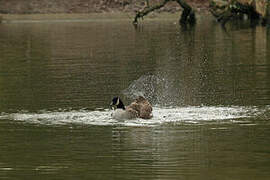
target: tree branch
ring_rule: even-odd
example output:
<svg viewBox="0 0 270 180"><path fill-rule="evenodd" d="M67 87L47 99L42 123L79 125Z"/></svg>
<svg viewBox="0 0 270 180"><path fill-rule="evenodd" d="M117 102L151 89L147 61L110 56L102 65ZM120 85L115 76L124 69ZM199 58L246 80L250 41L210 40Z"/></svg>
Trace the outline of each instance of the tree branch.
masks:
<svg viewBox="0 0 270 180"><path fill-rule="evenodd" d="M133 22L133 24L137 24L138 22L138 18L143 18L143 16L144 16L155 10L162 8L167 2L172 1L170 0L165 0L159 4L156 5L152 7L147 7L141 11L137 12Z"/></svg>
<svg viewBox="0 0 270 180"><path fill-rule="evenodd" d="M189 24L194 24L196 20L194 11L193 11L192 7L187 4L184 0L163 0L161 3L154 6L150 7L149 6L141 11L137 12L134 19L133 24L137 25L136 24L138 23L138 19L141 18L142 18L148 14L153 11L161 8L166 5L169 1L176 1L184 10L181 16L180 22L181 24L185 24L187 22L191 23Z"/></svg>

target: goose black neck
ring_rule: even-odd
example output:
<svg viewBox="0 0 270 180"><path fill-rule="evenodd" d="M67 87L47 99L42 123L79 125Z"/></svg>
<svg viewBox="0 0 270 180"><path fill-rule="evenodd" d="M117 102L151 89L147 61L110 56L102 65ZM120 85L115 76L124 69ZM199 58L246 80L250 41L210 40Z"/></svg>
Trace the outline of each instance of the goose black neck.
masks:
<svg viewBox="0 0 270 180"><path fill-rule="evenodd" d="M125 107L122 101L119 99L119 104L117 106L118 109L122 109L125 110Z"/></svg>

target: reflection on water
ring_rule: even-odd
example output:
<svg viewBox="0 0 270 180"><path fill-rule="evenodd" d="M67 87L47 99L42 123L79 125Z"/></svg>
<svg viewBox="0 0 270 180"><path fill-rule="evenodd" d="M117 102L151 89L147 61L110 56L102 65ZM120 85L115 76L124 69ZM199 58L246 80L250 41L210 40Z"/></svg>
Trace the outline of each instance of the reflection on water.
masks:
<svg viewBox="0 0 270 180"><path fill-rule="evenodd" d="M251 179L268 179L270 175L268 169L270 165L269 127L270 81L270 50L269 29L262 27L250 28L244 24L232 25L225 31L217 24L205 19L199 20L197 26L192 29L180 28L173 19L165 21L145 21L136 31L129 21L96 21L25 23L0 24L0 31L0 161L0 178L15 179L23 177L27 179L105 179ZM108 106L113 96L120 95L128 105L134 95L143 94L154 104L154 118L148 121L140 119L129 121L117 121L111 118Z"/></svg>

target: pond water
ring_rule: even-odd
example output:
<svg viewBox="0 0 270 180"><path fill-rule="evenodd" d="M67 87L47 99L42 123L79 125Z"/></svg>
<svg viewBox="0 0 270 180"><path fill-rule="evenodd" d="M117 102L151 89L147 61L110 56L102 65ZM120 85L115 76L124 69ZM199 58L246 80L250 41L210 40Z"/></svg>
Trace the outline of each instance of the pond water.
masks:
<svg viewBox="0 0 270 180"><path fill-rule="evenodd" d="M248 24L242 23L228 24L226 30L211 19L201 17L195 27L178 27L177 19L147 20L134 29L129 20L75 21L22 21L0 24L0 179L167 179L238 179L270 179L270 30L259 26L252 28ZM154 117L150 120L135 119L118 121L111 118L110 101L115 96L119 96L128 104L137 95L145 95L153 105Z"/></svg>

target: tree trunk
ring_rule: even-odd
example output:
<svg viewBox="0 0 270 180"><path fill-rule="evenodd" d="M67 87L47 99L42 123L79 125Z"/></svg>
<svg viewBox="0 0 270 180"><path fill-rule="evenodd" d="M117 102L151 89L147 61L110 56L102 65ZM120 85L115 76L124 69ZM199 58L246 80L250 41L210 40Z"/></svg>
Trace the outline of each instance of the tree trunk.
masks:
<svg viewBox="0 0 270 180"><path fill-rule="evenodd" d="M177 3L184 9L182 13L181 17L179 21L182 24L186 24L188 22L190 24L194 24L196 21L195 14L192 8L183 0L176 0Z"/></svg>

